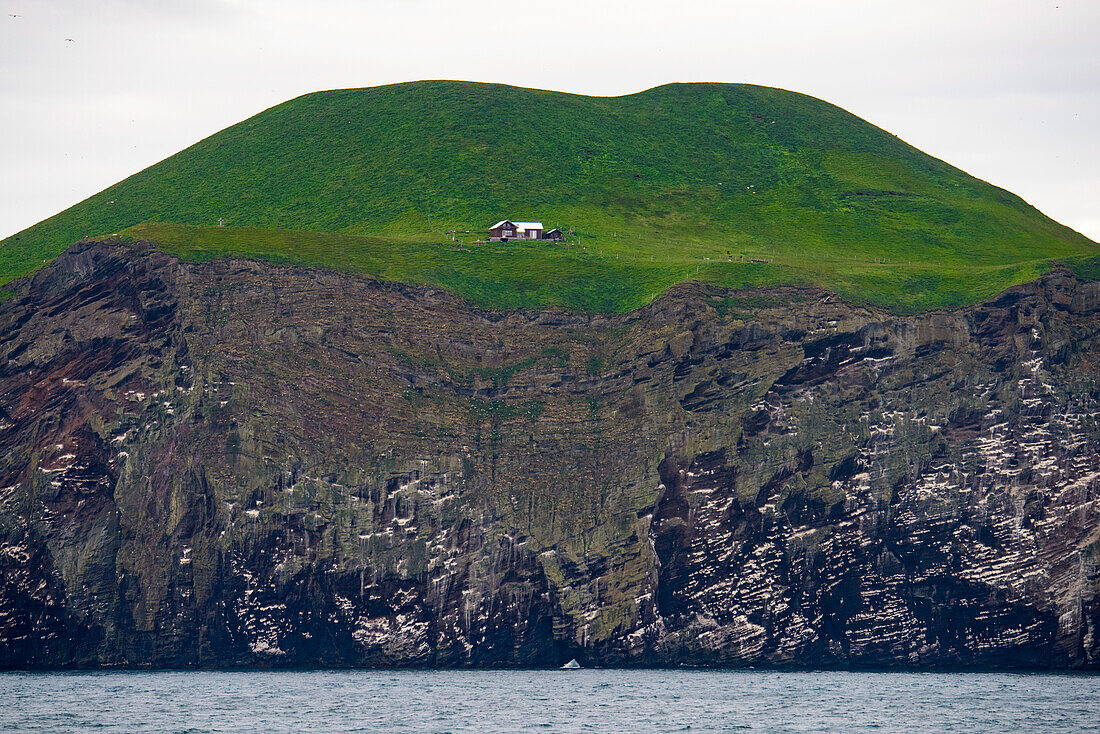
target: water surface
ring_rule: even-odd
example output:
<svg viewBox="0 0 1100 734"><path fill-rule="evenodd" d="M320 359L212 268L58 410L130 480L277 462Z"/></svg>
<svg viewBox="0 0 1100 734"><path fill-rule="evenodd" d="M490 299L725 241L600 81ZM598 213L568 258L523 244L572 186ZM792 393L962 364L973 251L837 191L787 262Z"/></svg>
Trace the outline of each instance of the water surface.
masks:
<svg viewBox="0 0 1100 734"><path fill-rule="evenodd" d="M41 732L97 731L102 732L587 732L833 732L869 730L880 732L1100 731L1100 676L1069 675L794 672L669 670L581 670L577 671L398 671L14 673L0 674L0 731Z"/></svg>

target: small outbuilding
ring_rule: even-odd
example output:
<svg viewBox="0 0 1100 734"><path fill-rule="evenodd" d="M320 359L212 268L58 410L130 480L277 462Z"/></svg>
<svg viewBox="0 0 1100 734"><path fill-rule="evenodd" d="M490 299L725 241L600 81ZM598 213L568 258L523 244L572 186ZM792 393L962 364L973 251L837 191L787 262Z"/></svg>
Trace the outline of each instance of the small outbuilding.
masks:
<svg viewBox="0 0 1100 734"><path fill-rule="evenodd" d="M554 228L544 233L543 239L553 241L564 241L564 236L562 232L559 228Z"/></svg>

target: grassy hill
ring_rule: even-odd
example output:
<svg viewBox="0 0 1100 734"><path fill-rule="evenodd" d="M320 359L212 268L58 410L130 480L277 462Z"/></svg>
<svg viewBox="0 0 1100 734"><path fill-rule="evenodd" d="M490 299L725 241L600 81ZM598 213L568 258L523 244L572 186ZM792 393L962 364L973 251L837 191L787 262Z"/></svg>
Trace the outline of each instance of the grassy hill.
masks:
<svg viewBox="0 0 1100 734"><path fill-rule="evenodd" d="M510 307L553 305L616 312L641 305L675 283L692 277L723 284L813 283L900 311L962 305L1037 276L1058 260L1092 273L1100 250L1095 243L1046 217L1017 197L920 152L888 133L830 104L796 93L750 85L675 84L616 98L598 98L488 84L434 81L306 94L229 128L0 243L0 283L32 270L81 237L120 233L147 238L188 260L234 254L352 270L387 279L443 285L483 305ZM472 245L495 220L536 220L574 230L572 244ZM452 243L447 230L471 230Z"/></svg>

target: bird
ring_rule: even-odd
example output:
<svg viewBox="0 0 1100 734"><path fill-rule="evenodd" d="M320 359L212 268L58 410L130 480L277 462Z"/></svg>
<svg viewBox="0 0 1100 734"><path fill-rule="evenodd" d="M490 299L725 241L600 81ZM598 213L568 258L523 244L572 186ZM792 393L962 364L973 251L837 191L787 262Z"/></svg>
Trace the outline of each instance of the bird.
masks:
<svg viewBox="0 0 1100 734"><path fill-rule="evenodd" d="M9 13L8 16L14 18L18 18L23 17L19 14Z"/></svg>
<svg viewBox="0 0 1100 734"><path fill-rule="evenodd" d="M68 42L74 42L74 39L70 38L66 38L65 41Z"/></svg>

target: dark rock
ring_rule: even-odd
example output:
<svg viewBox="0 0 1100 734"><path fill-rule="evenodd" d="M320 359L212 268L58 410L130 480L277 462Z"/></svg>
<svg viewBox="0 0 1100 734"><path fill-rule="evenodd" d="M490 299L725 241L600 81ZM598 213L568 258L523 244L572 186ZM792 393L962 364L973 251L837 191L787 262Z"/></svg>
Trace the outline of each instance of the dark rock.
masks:
<svg viewBox="0 0 1100 734"><path fill-rule="evenodd" d="M625 316L479 311L442 291L242 260L185 265L146 246L82 242L36 275L10 285L16 296L0 304L0 658L2 667L297 666L489 666L655 664L1096 669L1100 645L1100 423L1100 289L1060 271L958 313L900 318L786 288L737 295L753 313L716 311L721 290L692 283L677 287L650 306Z"/></svg>

